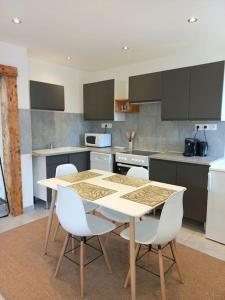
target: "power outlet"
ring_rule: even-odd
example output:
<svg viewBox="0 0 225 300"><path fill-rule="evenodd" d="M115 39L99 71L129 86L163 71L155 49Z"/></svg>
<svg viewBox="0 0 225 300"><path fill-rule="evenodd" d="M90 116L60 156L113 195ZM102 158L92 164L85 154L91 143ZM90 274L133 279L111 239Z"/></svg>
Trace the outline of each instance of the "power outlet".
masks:
<svg viewBox="0 0 225 300"><path fill-rule="evenodd" d="M217 129L217 124L195 124L195 130L199 129L197 130L200 131L205 130L208 131L216 131Z"/></svg>
<svg viewBox="0 0 225 300"><path fill-rule="evenodd" d="M112 128L112 123L101 123L101 128Z"/></svg>

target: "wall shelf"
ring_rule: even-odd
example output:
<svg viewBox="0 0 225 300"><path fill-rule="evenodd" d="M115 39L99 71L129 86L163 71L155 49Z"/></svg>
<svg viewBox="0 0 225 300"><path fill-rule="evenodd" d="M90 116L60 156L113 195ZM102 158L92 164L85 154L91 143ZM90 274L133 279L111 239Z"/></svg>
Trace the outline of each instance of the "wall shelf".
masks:
<svg viewBox="0 0 225 300"><path fill-rule="evenodd" d="M133 104L129 103L129 100L127 99L115 99L115 112L122 113L130 113L139 112L139 105L137 104Z"/></svg>

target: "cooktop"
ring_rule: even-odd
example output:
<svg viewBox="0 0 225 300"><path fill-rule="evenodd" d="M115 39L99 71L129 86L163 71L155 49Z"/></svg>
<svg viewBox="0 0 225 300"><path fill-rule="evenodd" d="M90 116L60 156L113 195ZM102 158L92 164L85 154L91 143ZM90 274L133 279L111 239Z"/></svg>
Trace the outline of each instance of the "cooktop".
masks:
<svg viewBox="0 0 225 300"><path fill-rule="evenodd" d="M155 154L159 153L158 152L148 151L137 150L134 150L130 151L125 151L120 153L131 154L136 155L149 156Z"/></svg>

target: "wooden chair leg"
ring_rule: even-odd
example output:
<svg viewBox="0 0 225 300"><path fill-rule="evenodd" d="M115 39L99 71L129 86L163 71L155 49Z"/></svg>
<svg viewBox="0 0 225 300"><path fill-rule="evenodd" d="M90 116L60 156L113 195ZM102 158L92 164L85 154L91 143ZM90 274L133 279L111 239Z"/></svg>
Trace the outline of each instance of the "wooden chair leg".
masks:
<svg viewBox="0 0 225 300"><path fill-rule="evenodd" d="M173 255L176 265L177 270L181 283L184 283L184 280L181 270L180 262L177 254L177 251L174 241L171 241L170 243L171 251Z"/></svg>
<svg viewBox="0 0 225 300"><path fill-rule="evenodd" d="M128 284L130 281L130 267L126 277L124 284L124 288L127 288ZM139 243L136 247L135 259L136 257L136 260L141 246Z"/></svg>
<svg viewBox="0 0 225 300"><path fill-rule="evenodd" d="M104 256L105 262L109 271L109 273L112 273L112 269L109 261L108 256L103 243L100 237L98 235L97 237L102 250Z"/></svg>
<svg viewBox="0 0 225 300"><path fill-rule="evenodd" d="M84 248L85 246L83 241L81 241L80 246L80 293L82 299L84 296Z"/></svg>
<svg viewBox="0 0 225 300"><path fill-rule="evenodd" d="M56 270L54 275L55 277L57 276L62 262L63 256L65 252L68 242L70 236L69 233L67 233L65 238L64 242L60 255L57 265Z"/></svg>
<svg viewBox="0 0 225 300"><path fill-rule="evenodd" d="M104 244L105 248L107 248L110 238L111 232L109 232L106 237L105 239L105 243Z"/></svg>
<svg viewBox="0 0 225 300"><path fill-rule="evenodd" d="M60 226L60 223L58 219L57 218L57 223L53 234L53 238L52 241L54 242L56 238L57 233Z"/></svg>
<svg viewBox="0 0 225 300"><path fill-rule="evenodd" d="M160 278L161 290L161 298L162 300L166 300L166 295L165 284L164 271L163 262L163 258L162 253L161 246L158 246L159 263Z"/></svg>
<svg viewBox="0 0 225 300"><path fill-rule="evenodd" d="M75 240L73 236L71 237L71 241L72 253L76 252L75 251L74 249L75 247Z"/></svg>

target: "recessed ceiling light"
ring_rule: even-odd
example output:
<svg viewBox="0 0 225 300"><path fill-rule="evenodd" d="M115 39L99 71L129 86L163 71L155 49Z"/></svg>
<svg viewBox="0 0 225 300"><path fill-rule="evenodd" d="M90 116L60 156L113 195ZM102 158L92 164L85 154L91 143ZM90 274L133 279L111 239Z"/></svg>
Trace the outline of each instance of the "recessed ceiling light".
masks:
<svg viewBox="0 0 225 300"><path fill-rule="evenodd" d="M123 45L122 50L129 50L129 47L128 46L124 46Z"/></svg>
<svg viewBox="0 0 225 300"><path fill-rule="evenodd" d="M14 17L12 20L13 23L16 24L21 24L22 22L18 17Z"/></svg>
<svg viewBox="0 0 225 300"><path fill-rule="evenodd" d="M190 19L189 17L187 21L190 23L194 23L198 21L198 18L194 17L190 17Z"/></svg>
<svg viewBox="0 0 225 300"><path fill-rule="evenodd" d="M67 60L71 60L72 59L71 56L67 56Z"/></svg>

